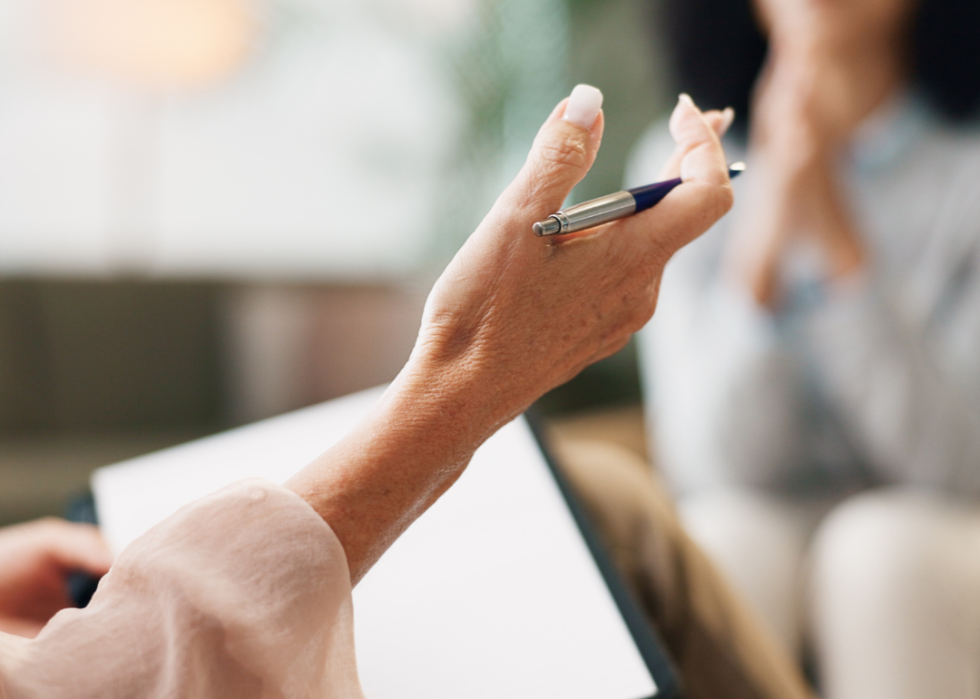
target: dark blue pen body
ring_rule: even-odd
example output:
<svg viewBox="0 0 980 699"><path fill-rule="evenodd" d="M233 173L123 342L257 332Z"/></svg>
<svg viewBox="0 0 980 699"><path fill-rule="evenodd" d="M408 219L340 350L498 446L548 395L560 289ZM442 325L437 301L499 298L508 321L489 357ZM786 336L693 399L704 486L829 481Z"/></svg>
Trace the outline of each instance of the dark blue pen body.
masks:
<svg viewBox="0 0 980 699"><path fill-rule="evenodd" d="M627 190L633 197L636 202L635 214L653 207L658 203L673 189L682 183L681 177L660 182Z"/></svg>
<svg viewBox="0 0 980 699"><path fill-rule="evenodd" d="M680 177L627 190L634 198L636 202L635 214L652 207L658 203L673 189L683 182ZM729 176L733 179L744 171L744 164L737 163L729 168Z"/></svg>

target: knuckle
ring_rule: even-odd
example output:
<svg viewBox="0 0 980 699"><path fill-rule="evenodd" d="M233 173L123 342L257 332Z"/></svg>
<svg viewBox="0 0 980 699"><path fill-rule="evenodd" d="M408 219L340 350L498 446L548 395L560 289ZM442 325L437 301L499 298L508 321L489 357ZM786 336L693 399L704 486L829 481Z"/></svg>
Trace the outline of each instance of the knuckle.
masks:
<svg viewBox="0 0 980 699"><path fill-rule="evenodd" d="M586 167L588 163L588 152L586 145L582 139L571 137L567 137L559 140L543 143L539 151L539 158L546 167L571 168L581 169Z"/></svg>
<svg viewBox="0 0 980 699"><path fill-rule="evenodd" d="M510 193L510 197L504 202L510 211L522 217L532 219L537 218L543 194L548 190L547 184L542 182L536 177L531 177L517 182Z"/></svg>

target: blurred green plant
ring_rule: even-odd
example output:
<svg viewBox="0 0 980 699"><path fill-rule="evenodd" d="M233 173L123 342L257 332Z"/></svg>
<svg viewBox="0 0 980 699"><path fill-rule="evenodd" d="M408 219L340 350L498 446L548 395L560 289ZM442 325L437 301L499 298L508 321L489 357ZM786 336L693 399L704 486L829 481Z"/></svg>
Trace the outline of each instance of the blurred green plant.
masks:
<svg viewBox="0 0 980 699"><path fill-rule="evenodd" d="M614 191L621 185L623 169L630 149L645 128L665 112L662 60L654 36L654 4L648 0L476 0L477 9L466 31L454 36L439 52L462 107L464 121L455 155L446 172L446 210L439 227L433 258L439 268L465 239L509 180L515 175L542 120L575 83L585 82L598 86L604 93L607 124L602 151L589 177L575 191L570 199L579 201Z"/></svg>
<svg viewBox="0 0 980 699"><path fill-rule="evenodd" d="M454 159L446 173L444 212L433 258L439 268L455 252L492 204L496 196L516 173L541 122L569 89L567 62L569 29L566 0L476 0L477 10L467 31L454 37L443 53L443 61L462 107L464 121Z"/></svg>

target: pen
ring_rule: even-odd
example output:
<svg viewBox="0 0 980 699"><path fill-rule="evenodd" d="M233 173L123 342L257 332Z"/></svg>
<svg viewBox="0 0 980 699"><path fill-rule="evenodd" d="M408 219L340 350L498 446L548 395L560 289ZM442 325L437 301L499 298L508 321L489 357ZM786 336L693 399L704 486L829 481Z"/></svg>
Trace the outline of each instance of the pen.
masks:
<svg viewBox="0 0 980 699"><path fill-rule="evenodd" d="M533 230L536 236L548 236L571 233L595 227L608 222L624 218L649 209L661 201L668 193L682 182L681 178L668 180L611 194L579 204L553 214L546 219L533 225ZM740 161L729 166L729 175L732 179L745 170L745 164Z"/></svg>

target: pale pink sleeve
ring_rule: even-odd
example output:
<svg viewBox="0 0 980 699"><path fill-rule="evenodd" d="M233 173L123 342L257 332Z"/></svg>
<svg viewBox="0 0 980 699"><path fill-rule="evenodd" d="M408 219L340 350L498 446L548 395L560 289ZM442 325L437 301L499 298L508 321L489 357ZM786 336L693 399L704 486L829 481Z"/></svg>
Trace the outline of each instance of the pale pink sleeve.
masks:
<svg viewBox="0 0 980 699"><path fill-rule="evenodd" d="M357 677L353 645L351 589L345 553L332 530L301 498L283 488L258 479L233 485L182 509L129 546L120 556L86 609L65 610L56 615L35 640L0 635L0 694L5 699L109 699L132 698L283 699L298 698L363 699Z"/></svg>

